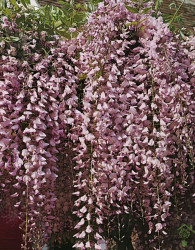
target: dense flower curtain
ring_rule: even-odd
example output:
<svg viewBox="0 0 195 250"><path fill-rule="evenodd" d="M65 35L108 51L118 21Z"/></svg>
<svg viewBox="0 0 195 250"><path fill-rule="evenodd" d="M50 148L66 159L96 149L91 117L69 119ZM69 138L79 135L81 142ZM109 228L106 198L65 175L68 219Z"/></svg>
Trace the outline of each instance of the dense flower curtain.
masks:
<svg viewBox="0 0 195 250"><path fill-rule="evenodd" d="M159 249L164 243L168 228L171 224L169 217L177 212L179 217L182 213L182 207L186 194L193 187L193 89L194 79L193 52L194 40L192 39L184 45L171 34L167 24L163 24L162 17L152 17L151 3L146 1L142 5L129 1L111 1L100 2L97 10L92 14L76 38L69 41L54 35L52 42L44 31L40 35L36 32L24 32L19 29L15 21L4 17L1 24L1 37L11 36L15 37L20 34L21 43L16 42L7 43L5 38L0 44L0 64L1 70L0 93L0 186L7 194L14 211L23 222L20 227L24 230L24 249L28 249L28 242L32 242L37 250L53 235L62 243L62 233L74 234L74 247L81 249L101 249L102 241L111 239L115 240L118 248L123 249L131 245L130 237L133 229L139 231L147 245L154 249ZM69 32L75 32L73 27Z"/></svg>

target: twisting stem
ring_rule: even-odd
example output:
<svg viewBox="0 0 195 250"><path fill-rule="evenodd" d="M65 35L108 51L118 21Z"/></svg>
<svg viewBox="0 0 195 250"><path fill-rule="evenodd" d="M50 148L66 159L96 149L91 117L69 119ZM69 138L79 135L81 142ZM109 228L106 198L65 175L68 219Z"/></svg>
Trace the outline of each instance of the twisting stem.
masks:
<svg viewBox="0 0 195 250"><path fill-rule="evenodd" d="M156 159L156 143L154 134L155 124L154 118L155 114L154 108L152 111L152 128L153 132L152 130L154 144L153 149L154 147L154 155ZM158 202L160 202L159 191L159 185L157 172L155 178L155 179L157 183L157 194ZM152 78L152 104L154 101L155 94L154 89L153 75Z"/></svg>
<svg viewBox="0 0 195 250"><path fill-rule="evenodd" d="M92 174L93 166L93 146L91 142L90 153L90 181L89 185L91 190L92 195L93 193L93 172ZM90 215L91 211L91 204L88 209L88 212ZM89 232L87 236L88 240L89 242L90 240L90 234ZM90 226L90 220L88 220L88 226Z"/></svg>
<svg viewBox="0 0 195 250"><path fill-rule="evenodd" d="M23 249L27 250L27 245L28 231L28 185L27 183L26 190L26 212L25 227L25 248Z"/></svg>
<svg viewBox="0 0 195 250"><path fill-rule="evenodd" d="M174 15L170 21L169 20L169 25L171 25L171 24L174 20L174 19L176 16L178 12L182 6L185 0L183 0L183 1L177 9L175 13L174 14Z"/></svg>
<svg viewBox="0 0 195 250"><path fill-rule="evenodd" d="M121 225L120 224L120 220L119 215L117 215L118 223L118 231L119 237L118 238L120 242L121 240L121 234L120 229Z"/></svg>
<svg viewBox="0 0 195 250"><path fill-rule="evenodd" d="M156 143L154 134L155 124L154 118L155 114L154 108L152 111L152 122L153 130L152 134L153 133L154 149L154 155L156 159L156 146L155 142ZM158 202L160 206L161 209L160 199L159 190L159 186L158 171L156 171L155 180L157 182L157 186L156 189ZM154 83L153 74L152 76L152 103L153 103L155 98ZM160 232L158 230L158 242L159 248L158 250L162 249L161 248Z"/></svg>

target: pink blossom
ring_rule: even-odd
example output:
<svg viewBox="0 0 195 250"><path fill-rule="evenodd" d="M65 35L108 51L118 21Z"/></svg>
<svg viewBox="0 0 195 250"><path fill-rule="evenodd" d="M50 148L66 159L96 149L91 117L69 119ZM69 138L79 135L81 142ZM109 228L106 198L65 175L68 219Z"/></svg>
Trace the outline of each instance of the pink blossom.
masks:
<svg viewBox="0 0 195 250"><path fill-rule="evenodd" d="M160 231L163 227L161 223L157 223L155 226L156 228L155 232L156 232Z"/></svg>
<svg viewBox="0 0 195 250"><path fill-rule="evenodd" d="M74 227L77 229L79 229L83 224L84 226L85 221L84 218L82 218L79 223Z"/></svg>
<svg viewBox="0 0 195 250"><path fill-rule="evenodd" d="M91 233L92 232L92 228L89 224L86 229L87 234L88 233Z"/></svg>

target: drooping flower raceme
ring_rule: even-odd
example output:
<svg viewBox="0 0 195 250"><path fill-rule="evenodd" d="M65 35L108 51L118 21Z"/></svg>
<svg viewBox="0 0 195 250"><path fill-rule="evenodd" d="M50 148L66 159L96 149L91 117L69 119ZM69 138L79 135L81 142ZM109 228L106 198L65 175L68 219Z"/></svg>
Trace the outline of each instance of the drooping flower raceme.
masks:
<svg viewBox="0 0 195 250"><path fill-rule="evenodd" d="M182 199L188 187L192 164L192 147L191 138L193 133L191 125L192 121L192 83L188 69L191 62L184 52L181 45L174 38L167 25L163 23L162 18L153 18L149 14L143 15L131 13L126 9L123 1L109 1L108 5L101 3L98 10L91 15L85 29L77 38L76 44L82 51L80 55L80 75L86 77L84 89L82 134L79 138L80 142L76 149L78 153L75 169L78 173L75 188L79 190L75 193L78 197L75 203L76 211L79 221L75 228L79 230L75 236L80 239L75 246L81 249L100 248L102 237L112 237L120 242L126 233L125 223L121 225L121 218L128 214L131 221L142 221L147 222L149 234L152 234L153 248L158 247L159 241L155 241L156 237L166 233L166 220L175 204L174 198Z"/></svg>
<svg viewBox="0 0 195 250"><path fill-rule="evenodd" d="M2 177L1 185L3 189L9 193L12 200L12 204L19 209L21 219L25 222L21 227L26 230L25 241L25 247L27 247L27 240L31 240L36 241L37 246L41 247L45 240L42 236L50 237L52 232L56 233L60 231L64 230L65 218L67 213L71 207L72 202L71 198L72 188L73 167L70 159L72 154L71 146L73 135L71 129L74 126L76 113L77 98L76 94L77 90L77 78L75 74L74 65L71 60L72 54L66 50L69 46L68 42L61 42L57 36L55 41L46 41L44 37L39 38L37 34L31 33L20 49L11 46L7 48L2 44L1 68L2 72L0 87L0 127L1 131L0 138L1 151L0 152L1 164L0 168ZM17 53L12 55L12 50ZM44 53L48 50L48 55ZM40 43L42 46L40 50Z"/></svg>

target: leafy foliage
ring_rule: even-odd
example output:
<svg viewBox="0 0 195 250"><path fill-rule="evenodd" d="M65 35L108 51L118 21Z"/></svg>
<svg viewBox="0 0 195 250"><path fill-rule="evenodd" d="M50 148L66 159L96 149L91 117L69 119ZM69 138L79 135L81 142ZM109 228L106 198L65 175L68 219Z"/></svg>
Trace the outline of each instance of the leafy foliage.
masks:
<svg viewBox="0 0 195 250"><path fill-rule="evenodd" d="M92 1L85 5L77 4L61 1L59 1L62 7L56 7L51 5L47 5L43 7L35 8L30 5L30 0L16 1L11 1L1 0L1 15L7 16L10 20L14 18L16 23L18 24L18 28L21 28L22 30L29 31L33 30L38 32L39 34L43 31L47 32L48 35L52 35L56 34L66 38L70 39L77 35L77 32L70 32L68 28L78 28L86 22L88 17L90 13L95 7L97 3Z"/></svg>

